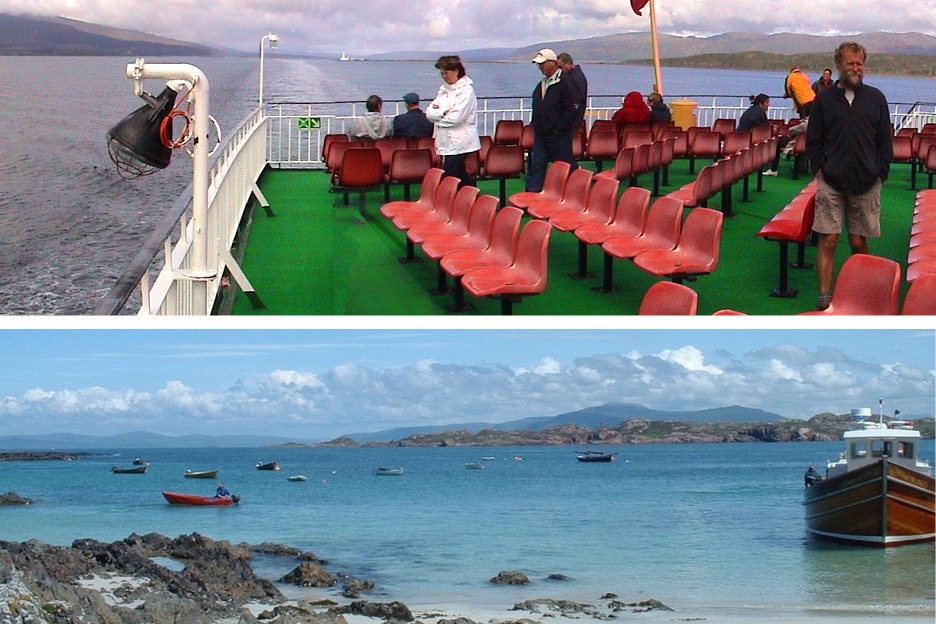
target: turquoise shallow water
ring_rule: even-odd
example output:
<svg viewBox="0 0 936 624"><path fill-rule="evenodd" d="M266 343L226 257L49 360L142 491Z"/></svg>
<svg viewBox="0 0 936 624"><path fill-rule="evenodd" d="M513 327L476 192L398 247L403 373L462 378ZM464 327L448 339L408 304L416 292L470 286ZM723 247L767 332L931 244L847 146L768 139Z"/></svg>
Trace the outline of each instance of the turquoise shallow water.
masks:
<svg viewBox="0 0 936 624"><path fill-rule="evenodd" d="M934 546L912 546L885 551L827 546L805 539L802 517L802 473L809 463L820 464L838 453L839 443L807 444L663 445L612 447L619 459L613 464L580 464L569 447L502 448L246 449L126 450L70 462L0 462L0 489L35 499L32 507L0 509L0 539L18 541L34 538L63 545L84 536L108 541L152 531L172 536L194 532L234 542L278 542L313 551L337 570L375 581L378 596L414 604L455 603L506 607L521 599L549 596L592 601L608 591L628 599L656 598L679 608L851 611L874 613L932 613L934 604ZM215 481L183 479L184 470L220 469L219 479L244 498L237 508L171 508L160 495L161 490L213 494ZM501 570L523 570L534 582L523 588L494 587L486 581ZM111 465L129 465L136 455L152 463L146 475L113 475ZM283 574L294 564L260 560L258 570L271 577ZM373 476L373 466L403 466L403 476ZM281 472L260 472L253 465L270 459L280 462ZM464 463L493 456L484 470L467 470ZM285 480L292 473L308 476L306 483ZM555 572L569 578L561 582L544 580Z"/></svg>

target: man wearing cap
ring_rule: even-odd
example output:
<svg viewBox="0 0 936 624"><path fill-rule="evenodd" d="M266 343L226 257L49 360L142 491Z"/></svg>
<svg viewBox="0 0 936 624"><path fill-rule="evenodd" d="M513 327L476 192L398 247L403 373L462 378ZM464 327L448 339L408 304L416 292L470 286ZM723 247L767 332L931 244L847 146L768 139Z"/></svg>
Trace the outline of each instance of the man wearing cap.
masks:
<svg viewBox="0 0 936 624"><path fill-rule="evenodd" d="M525 190L529 192L540 192L542 188L548 163L552 161L563 161L569 163L574 171L577 166L572 151L572 133L579 119L577 91L571 81L564 79L554 51L550 49L541 49L531 61L539 66L544 78L535 86L532 97L532 124L534 131L534 141L530 156L526 179Z"/></svg>
<svg viewBox="0 0 936 624"><path fill-rule="evenodd" d="M402 100L406 106L407 111L394 117L393 122L393 136L398 137L412 138L431 137L433 132L433 126L419 106L419 98L418 94L411 92L403 96Z"/></svg>

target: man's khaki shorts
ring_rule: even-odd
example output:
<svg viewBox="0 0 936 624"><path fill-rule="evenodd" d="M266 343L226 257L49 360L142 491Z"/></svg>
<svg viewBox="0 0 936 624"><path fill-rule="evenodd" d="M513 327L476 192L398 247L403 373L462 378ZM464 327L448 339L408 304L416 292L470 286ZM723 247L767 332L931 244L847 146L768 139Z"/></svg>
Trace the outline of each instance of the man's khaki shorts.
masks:
<svg viewBox="0 0 936 624"><path fill-rule="evenodd" d="M846 195L831 188L822 177L818 175L813 230L820 234L837 234L842 232L842 222L844 217L846 231L850 234L871 238L880 236L880 201L881 181L877 180L872 188L860 195Z"/></svg>

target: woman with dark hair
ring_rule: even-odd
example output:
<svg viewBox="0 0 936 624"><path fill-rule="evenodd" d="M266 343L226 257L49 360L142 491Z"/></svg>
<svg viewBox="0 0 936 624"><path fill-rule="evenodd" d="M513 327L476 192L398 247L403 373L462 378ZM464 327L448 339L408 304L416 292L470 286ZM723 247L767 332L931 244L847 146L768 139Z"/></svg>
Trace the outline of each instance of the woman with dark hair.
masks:
<svg viewBox="0 0 936 624"><path fill-rule="evenodd" d="M466 161L470 155L480 150L480 141L476 126L477 103L471 80L466 74L465 69L457 55L441 56L435 65L444 80L436 96L426 111L426 116L435 126L434 141L437 154L441 157L443 169L446 175L458 177L461 181L461 185L475 185L474 175L470 175L466 170Z"/></svg>
<svg viewBox="0 0 936 624"><path fill-rule="evenodd" d="M741 116L736 127L738 131L750 131L754 126L768 125L769 123L767 112L769 108L770 99L768 95L761 93L755 96L749 96L752 104ZM782 150L789 142L789 138L780 135L777 140L776 154L772 162L771 168L763 172L763 175L770 176L777 176L778 172L780 159Z"/></svg>

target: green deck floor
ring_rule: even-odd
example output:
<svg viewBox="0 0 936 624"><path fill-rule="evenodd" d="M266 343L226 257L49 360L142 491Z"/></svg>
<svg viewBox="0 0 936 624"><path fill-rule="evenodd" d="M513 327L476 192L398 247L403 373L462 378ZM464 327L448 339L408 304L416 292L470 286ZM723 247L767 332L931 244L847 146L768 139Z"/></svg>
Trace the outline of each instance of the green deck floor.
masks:
<svg viewBox="0 0 936 624"><path fill-rule="evenodd" d="M397 260L405 255L405 236L378 213L383 193L368 193L366 212L370 221L362 224L352 195L351 206L343 205L341 194L328 193L328 174L316 171L266 170L259 183L276 216L268 218L261 209L254 213L242 266L266 308L258 310L238 291L231 312L236 315L445 315L453 294L431 294L436 286L436 263L429 261L402 263ZM815 308L815 272L790 269L789 286L800 290L798 298L786 299L770 297L769 292L778 285L778 244L754 237L759 228L809 181L808 175L792 180L791 161L784 161L778 177L763 178L764 192L755 192L756 176L751 176L751 203L741 202L741 184L734 185L733 216L724 222L719 266L714 273L687 284L699 294L698 314L707 315L726 307L754 315L789 315ZM600 294L592 290L601 283L602 255L599 247L589 247L588 260L593 279L572 279L577 267L577 243L572 233L552 232L549 248L549 281L546 291L514 305L514 315L634 315L644 294L656 278L641 271L628 260L614 261L614 293ZM909 165L894 165L882 198L882 237L871 241L871 252L905 264L914 194L909 185ZM661 188L662 194L691 180L687 161L676 161L671 168L669 186ZM461 315L499 315L500 301L465 297L475 308ZM497 182L480 182L481 193L498 194ZM835 265L840 267L848 252L843 235ZM520 179L508 183L508 195L523 188ZM641 186L652 186L652 174L641 176ZM402 199L402 188L394 187L391 199ZM808 247L806 261L813 262L816 248ZM795 246L790 247L791 261L795 256ZM719 206L717 196L708 205ZM908 285L902 284L901 298Z"/></svg>

